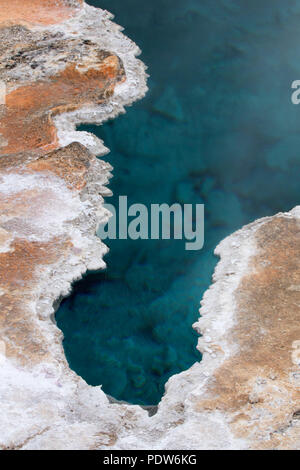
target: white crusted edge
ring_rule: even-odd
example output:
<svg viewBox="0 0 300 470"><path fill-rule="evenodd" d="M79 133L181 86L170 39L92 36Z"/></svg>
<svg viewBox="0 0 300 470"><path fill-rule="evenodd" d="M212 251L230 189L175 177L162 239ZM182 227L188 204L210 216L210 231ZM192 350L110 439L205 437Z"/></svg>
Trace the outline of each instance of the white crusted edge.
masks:
<svg viewBox="0 0 300 470"><path fill-rule="evenodd" d="M106 11L85 4L79 13L75 16L61 25L56 25L51 28L54 32L62 32L68 37L88 39L99 45L101 49L110 51L115 54L122 60L126 75L126 81L116 86L113 97L106 103L101 105L85 106L75 111L58 115L53 119L56 126L60 145L65 146L74 141L80 142L96 155L103 155L109 152L101 140L91 133L76 131L76 125L81 124L100 124L125 112L125 107L144 97L147 91L147 78L145 65L137 57L141 52L137 45L122 33L122 27L112 22L113 15Z"/></svg>
<svg viewBox="0 0 300 470"><path fill-rule="evenodd" d="M190 369L170 378L166 386L166 392L159 406L158 412L151 420L148 433L150 438L146 439L144 429L140 430L139 436L145 439L144 446L157 449L248 449L250 444L247 440L235 438L229 426L231 416L217 410L204 412L197 412L196 407L197 403L204 399L207 393L206 384L225 360L238 352L238 345L233 345L227 341L228 333L236 325L236 307L235 294L242 278L251 272L250 261L257 252L255 234L260 227L276 216L300 219L300 205L290 212L277 214L273 217L262 218L241 229L225 239L216 247L215 254L221 257L213 276L213 283L205 293L202 301L200 310L201 318L192 326L203 336L199 339L198 348L203 354L202 361L193 365ZM115 448L122 449L134 449L139 447L136 443L137 435L135 430L135 435L120 438ZM221 347L222 352L215 352L213 345ZM152 438L159 437L157 441Z"/></svg>

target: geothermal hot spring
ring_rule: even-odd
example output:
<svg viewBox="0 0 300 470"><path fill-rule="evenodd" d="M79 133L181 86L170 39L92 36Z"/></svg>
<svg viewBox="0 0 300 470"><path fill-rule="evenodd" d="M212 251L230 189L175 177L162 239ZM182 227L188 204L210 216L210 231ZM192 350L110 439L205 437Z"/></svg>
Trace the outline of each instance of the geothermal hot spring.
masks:
<svg viewBox="0 0 300 470"><path fill-rule="evenodd" d="M157 404L164 392L164 386L169 377L188 368L202 357L196 348L197 336L191 326L198 317L199 303L204 292L208 288L217 259L212 252L219 241L243 225L260 217L291 209L300 201L299 177L300 165L300 108L291 102L291 83L300 78L300 0L169 0L89 0L90 4L114 12L116 21L125 27L125 33L137 43L143 51L141 58L149 66L149 91L145 99L127 109L127 113L101 127L85 126L81 128L97 134L112 151L102 158L114 166L114 177L109 185L115 196L106 202L117 205L119 195L128 195L128 204L142 203L150 207L150 203L205 203L205 243L202 251L186 251L184 240L117 240L105 241L111 250L106 257L107 269L102 272L88 273L83 280L75 284L72 295L63 301L56 315L58 325L64 333L64 347L70 366L90 384L103 386L104 391L116 399L143 405Z"/></svg>

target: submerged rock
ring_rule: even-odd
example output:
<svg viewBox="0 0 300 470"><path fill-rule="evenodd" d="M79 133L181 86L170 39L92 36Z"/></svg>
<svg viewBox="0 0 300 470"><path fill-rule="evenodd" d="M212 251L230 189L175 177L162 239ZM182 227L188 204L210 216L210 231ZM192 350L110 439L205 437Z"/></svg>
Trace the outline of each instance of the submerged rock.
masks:
<svg viewBox="0 0 300 470"><path fill-rule="evenodd" d="M184 114L182 106L178 98L176 91L172 87L168 87L162 94L153 106L153 110L158 113L168 118L180 121L184 121Z"/></svg>

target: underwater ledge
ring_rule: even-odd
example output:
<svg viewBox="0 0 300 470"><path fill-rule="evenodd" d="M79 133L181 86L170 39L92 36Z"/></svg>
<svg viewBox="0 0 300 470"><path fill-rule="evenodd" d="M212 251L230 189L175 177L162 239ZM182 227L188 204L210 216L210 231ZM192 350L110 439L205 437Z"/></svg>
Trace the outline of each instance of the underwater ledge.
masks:
<svg viewBox="0 0 300 470"><path fill-rule="evenodd" d="M139 51L110 20L109 13L67 0L63 5L72 12L58 24L47 26L34 17L35 24L29 24L27 18L17 18L14 26L5 27L6 51L9 58L11 44L18 40L20 49L39 44L36 56L35 83L27 61L20 61L15 69L0 70L0 77L7 85L6 101L1 110L1 121L0 206L5 209L5 217L0 216L0 303L1 307L0 370L0 396L2 407L0 426L0 449L13 449L295 449L299 448L299 406L300 362L299 299L300 272L296 261L299 256L300 208L256 221L225 239L215 250L220 259L215 271L212 284L202 300L201 318L193 327L204 336L199 339L198 348L203 354L203 359L184 372L170 378L156 414L152 418L141 407L122 404L111 404L101 388L89 386L68 367L62 345L62 334L51 320L57 300L69 294L72 282L81 278L86 271L104 268L103 256L108 249L95 235L97 224L109 216L101 206L112 167L94 156L106 152L102 142L87 133L76 133L75 126L80 122L101 122L124 111L124 106L143 96L146 91L145 67L136 57ZM48 97L52 78L60 75L62 87L67 79L80 92L77 96L70 87L66 101L50 102L45 98L44 108L39 110L39 126L36 120L36 93L43 97L43 80L47 82ZM66 68L74 52L74 42L81 52L82 72ZM25 92L33 115L17 116L15 103L19 110ZM55 61L55 42L59 36L65 55L65 63ZM50 51L52 55L46 78L38 60ZM19 135L9 133L9 122L25 122ZM24 137L29 128L36 130L29 142ZM82 81L91 85L87 95L80 86ZM59 96L60 88L54 87L51 100ZM97 81L93 81L94 73L88 74L89 69L97 71ZM98 47L107 54L94 54Z"/></svg>

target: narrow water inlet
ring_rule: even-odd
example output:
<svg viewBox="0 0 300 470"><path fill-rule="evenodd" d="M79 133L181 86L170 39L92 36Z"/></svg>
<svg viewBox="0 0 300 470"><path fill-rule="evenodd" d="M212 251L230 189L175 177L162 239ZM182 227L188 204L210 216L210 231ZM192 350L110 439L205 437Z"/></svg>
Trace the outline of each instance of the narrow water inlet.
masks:
<svg viewBox="0 0 300 470"><path fill-rule="evenodd" d="M106 242L111 249L105 260L108 266L105 272L90 273L74 286L73 294L62 303L56 315L57 322L65 337L64 346L71 367L91 385L102 385L105 392L117 399L143 405L152 405L158 403L164 391L164 384L170 376L186 369L202 358L196 349L197 337L191 326L198 317L199 301L211 282L211 275L217 260L212 253L218 242L233 231L256 218L287 210L299 203L300 135L300 109L291 103L291 83L300 77L299 53L295 46L300 38L300 0L261 2L246 0L219 1L203 0L154 0L148 3L137 0L96 0L87 3L116 13L115 21L125 26L125 33L143 49L142 60L149 66L149 93L145 99L128 110L126 114L100 127L86 126L81 128L98 135L112 151L104 158L114 166L114 176L110 186L115 196L106 202L117 204L119 195L127 195L129 204L180 203L205 204L205 245L201 251L186 252L183 240L114 240Z"/></svg>

